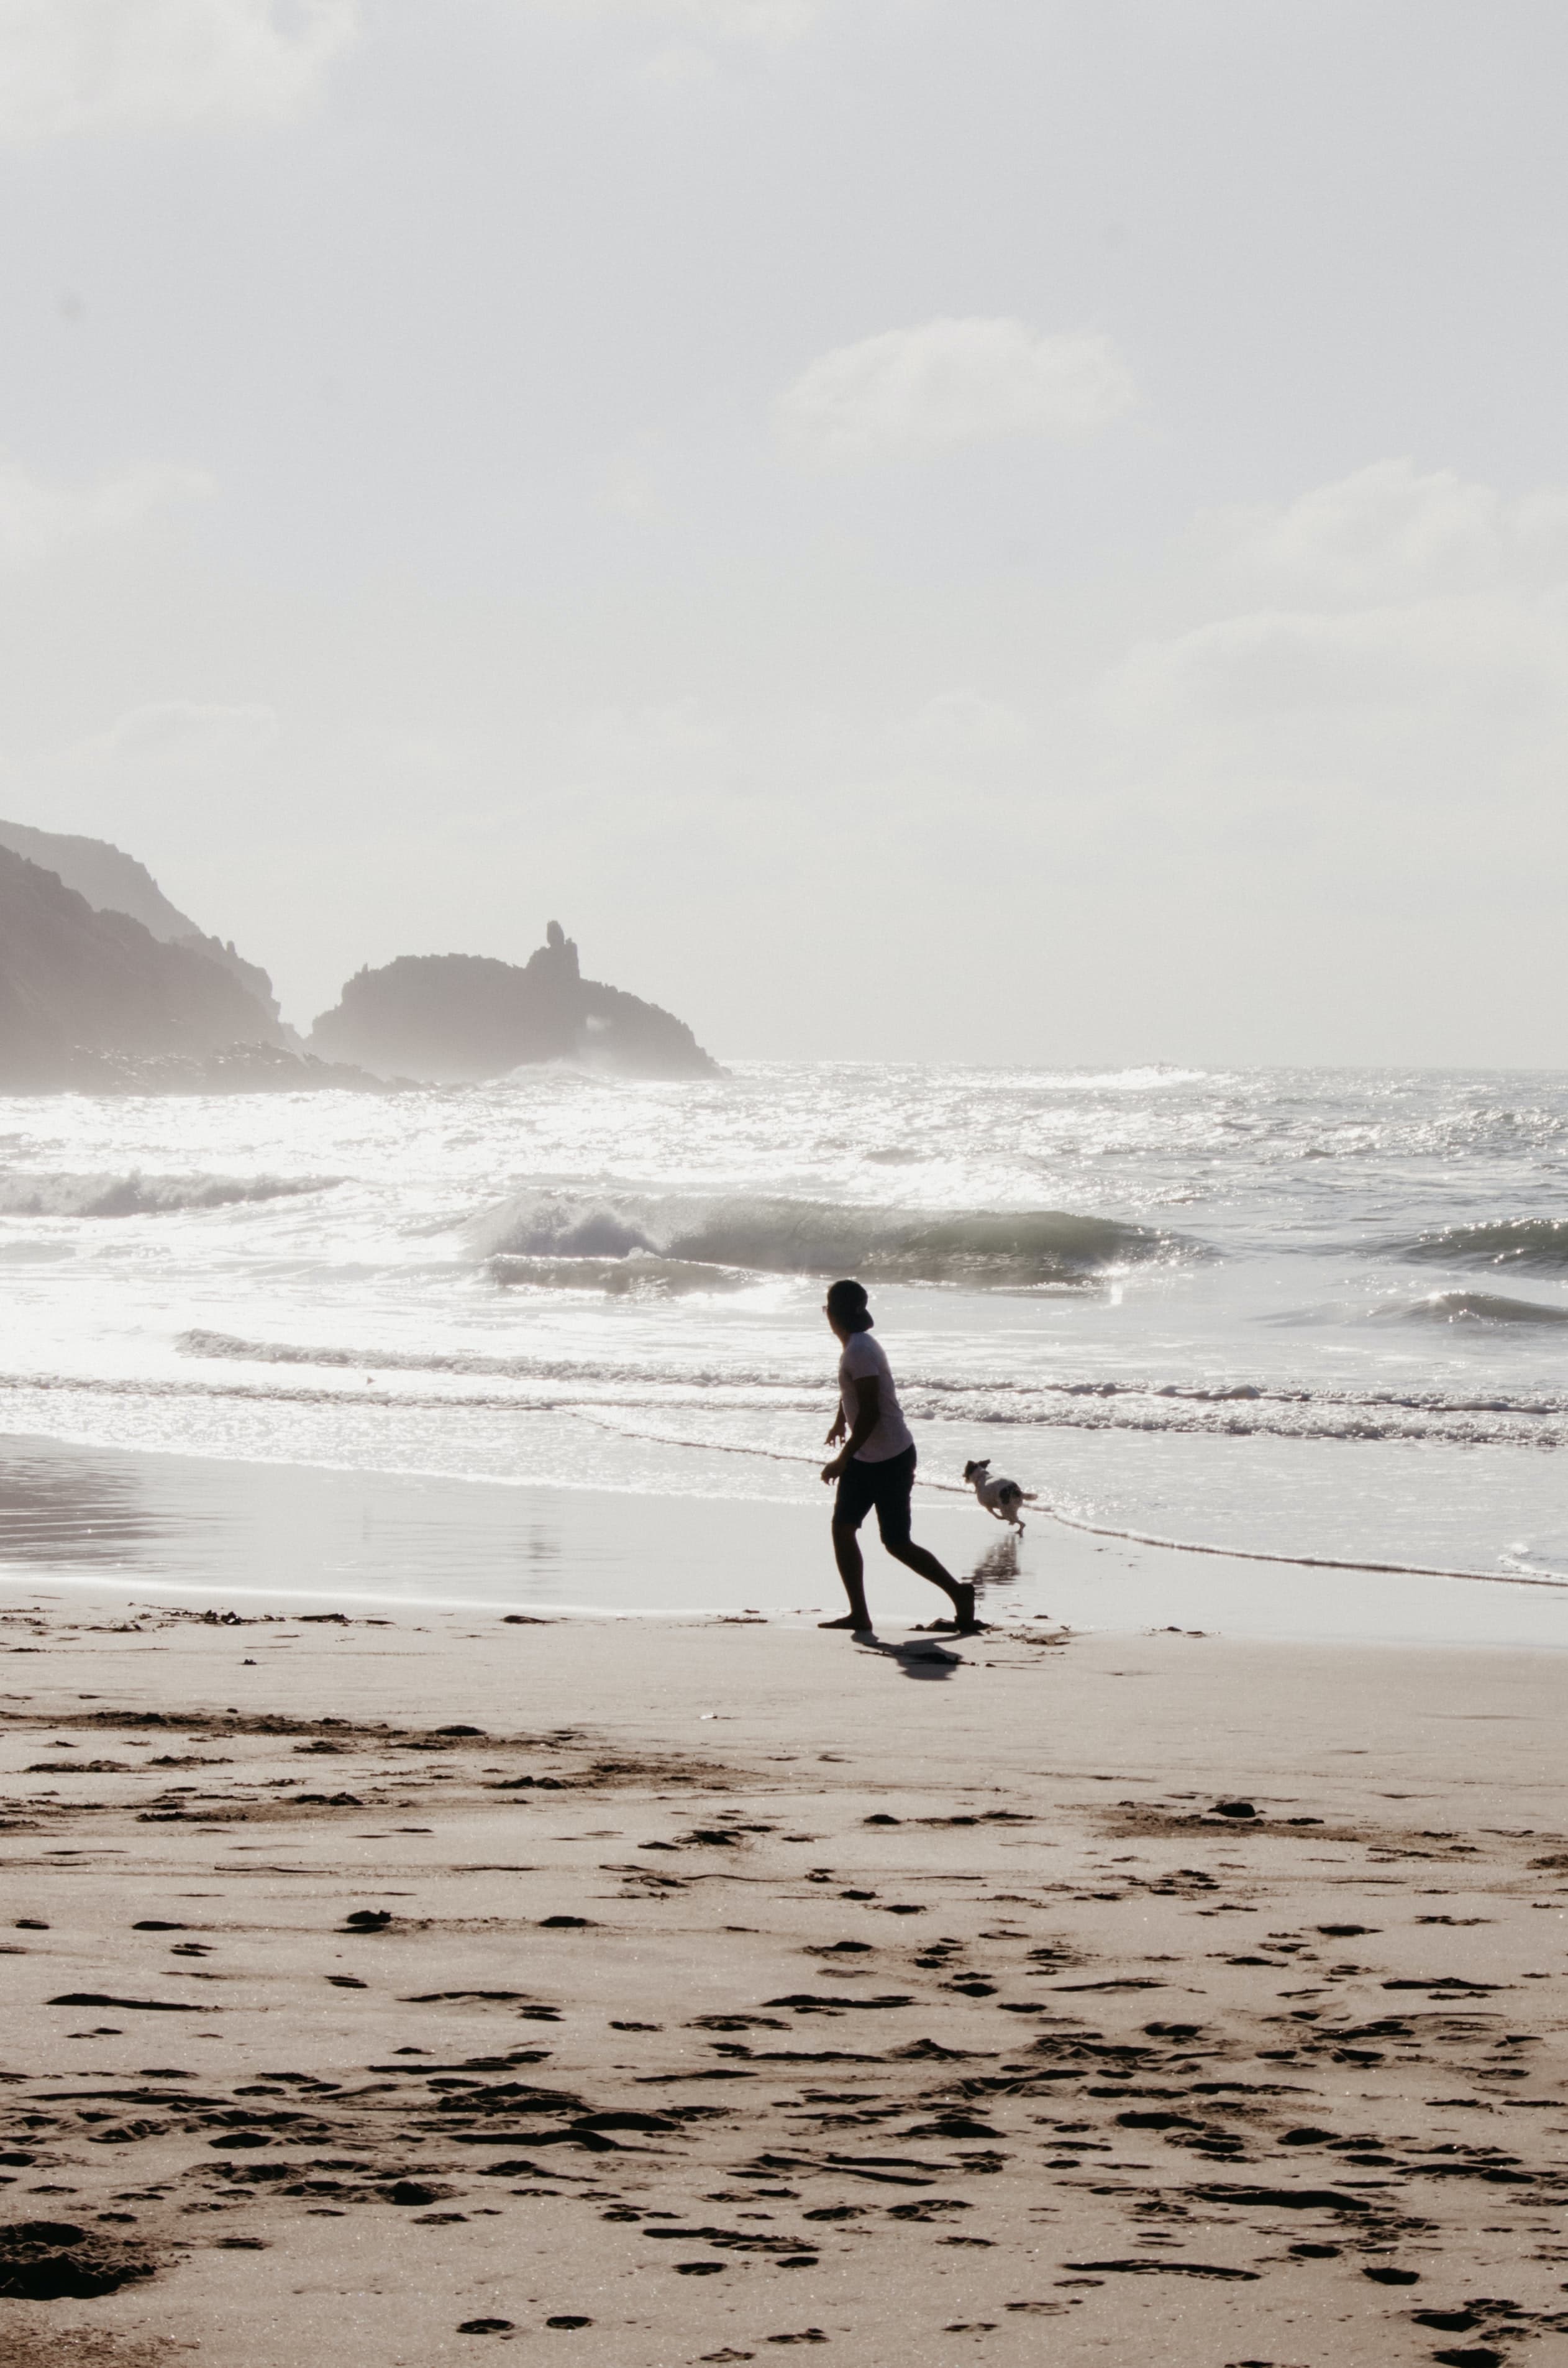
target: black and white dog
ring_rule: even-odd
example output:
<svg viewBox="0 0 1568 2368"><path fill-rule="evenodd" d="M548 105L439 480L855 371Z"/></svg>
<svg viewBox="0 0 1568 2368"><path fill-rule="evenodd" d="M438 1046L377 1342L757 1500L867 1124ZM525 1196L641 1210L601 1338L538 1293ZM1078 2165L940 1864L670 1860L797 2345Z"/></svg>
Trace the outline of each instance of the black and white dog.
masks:
<svg viewBox="0 0 1568 2368"><path fill-rule="evenodd" d="M996 1519L1013 1525L1021 1532L1025 1527L1018 1509L1024 1502L1035 1502L1035 1494L1022 1489L1015 1481L1004 1478L992 1479L989 1475L989 1459L966 1463L963 1474L964 1481L973 1486L979 1503Z"/></svg>

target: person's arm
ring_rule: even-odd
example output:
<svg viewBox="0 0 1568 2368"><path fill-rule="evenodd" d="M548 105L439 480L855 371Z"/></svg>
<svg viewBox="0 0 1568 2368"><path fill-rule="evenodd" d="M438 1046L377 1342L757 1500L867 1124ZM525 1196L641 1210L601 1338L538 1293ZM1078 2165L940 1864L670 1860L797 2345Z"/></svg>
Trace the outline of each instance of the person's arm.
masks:
<svg viewBox="0 0 1568 2368"><path fill-rule="evenodd" d="M871 1437L881 1420L880 1376L874 1374L863 1377L855 1376L858 1406L854 1425L838 1456L822 1469L824 1482L835 1481L840 1476L848 1463ZM840 1429L844 1419L841 1406Z"/></svg>

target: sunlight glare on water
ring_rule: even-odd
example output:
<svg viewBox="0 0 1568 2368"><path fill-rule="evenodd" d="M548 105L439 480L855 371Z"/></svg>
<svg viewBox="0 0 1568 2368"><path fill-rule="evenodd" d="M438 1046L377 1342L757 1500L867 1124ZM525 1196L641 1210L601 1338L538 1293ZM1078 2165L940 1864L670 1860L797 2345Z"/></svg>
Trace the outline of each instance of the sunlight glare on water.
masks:
<svg viewBox="0 0 1568 2368"><path fill-rule="evenodd" d="M0 1265L7 1304L0 1429L90 1444L672 1497L814 1502L836 1349L820 1316L823 1281L851 1271L866 1280L919 1443L923 1482L957 1489L965 1460L980 1454L1079 1520L1252 1551L1504 1573L1568 1574L1560 1452L1568 1440L1568 1079L1556 1076L1131 1070L1119 1075L751 1064L718 1079L658 1086L546 1068L490 1087L373 1095L13 1100L0 1135Z"/></svg>

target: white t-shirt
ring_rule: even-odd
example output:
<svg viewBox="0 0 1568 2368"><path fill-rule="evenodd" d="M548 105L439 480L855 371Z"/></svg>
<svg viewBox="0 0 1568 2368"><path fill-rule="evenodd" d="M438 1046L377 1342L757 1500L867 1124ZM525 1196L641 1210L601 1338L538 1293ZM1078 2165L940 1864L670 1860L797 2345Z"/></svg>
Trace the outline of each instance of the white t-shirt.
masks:
<svg viewBox="0 0 1568 2368"><path fill-rule="evenodd" d="M844 1348L839 1365L840 1400L851 1431L859 1407L857 1380L874 1377L880 1381L880 1418L873 1431L856 1455L856 1461L875 1462L892 1459L915 1444L899 1406L895 1387L886 1354L871 1333L865 1331L851 1335Z"/></svg>

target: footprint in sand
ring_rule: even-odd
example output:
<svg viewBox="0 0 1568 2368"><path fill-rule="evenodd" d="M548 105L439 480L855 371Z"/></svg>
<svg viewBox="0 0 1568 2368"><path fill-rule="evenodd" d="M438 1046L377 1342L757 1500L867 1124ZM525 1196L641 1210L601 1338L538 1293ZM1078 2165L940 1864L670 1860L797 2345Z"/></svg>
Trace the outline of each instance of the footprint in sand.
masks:
<svg viewBox="0 0 1568 2368"><path fill-rule="evenodd" d="M154 2276L157 2262L111 2239L99 2238L74 2224L40 2220L14 2222L0 2230L0 2295L30 2301L96 2298L115 2292L127 2283Z"/></svg>

